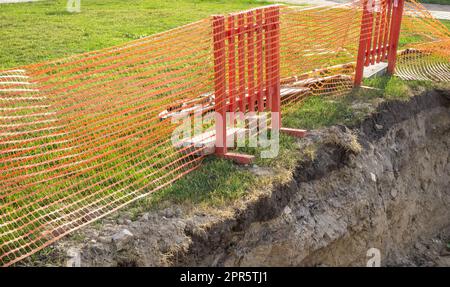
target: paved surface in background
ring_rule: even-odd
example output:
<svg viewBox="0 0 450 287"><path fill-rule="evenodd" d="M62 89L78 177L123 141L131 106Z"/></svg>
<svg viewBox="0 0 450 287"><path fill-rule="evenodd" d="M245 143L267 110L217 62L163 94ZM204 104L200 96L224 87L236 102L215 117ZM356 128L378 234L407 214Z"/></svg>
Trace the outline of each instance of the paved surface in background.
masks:
<svg viewBox="0 0 450 287"><path fill-rule="evenodd" d="M430 12L435 18L439 19L450 20L450 5L429 4L428 4L423 4Z"/></svg>
<svg viewBox="0 0 450 287"><path fill-rule="evenodd" d="M450 5L428 4L423 4L430 12L436 19L450 20ZM351 0L274 0L271 2L280 2L294 4L299 4L320 5L334 5L337 3L342 3L351 2Z"/></svg>

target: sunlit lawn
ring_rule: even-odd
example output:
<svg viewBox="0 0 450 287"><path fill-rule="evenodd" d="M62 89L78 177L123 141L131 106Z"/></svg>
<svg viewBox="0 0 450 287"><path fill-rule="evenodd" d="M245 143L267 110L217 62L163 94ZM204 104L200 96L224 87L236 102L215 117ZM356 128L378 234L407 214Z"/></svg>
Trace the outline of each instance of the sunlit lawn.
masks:
<svg viewBox="0 0 450 287"><path fill-rule="evenodd" d="M112 46L145 36L160 32L210 16L211 14L235 11L266 4L262 1L250 0L105 0L81 0L81 13L70 13L66 11L67 0L44 0L39 2L8 4L0 4L0 69L8 68L85 52ZM191 41L195 41L194 34Z"/></svg>

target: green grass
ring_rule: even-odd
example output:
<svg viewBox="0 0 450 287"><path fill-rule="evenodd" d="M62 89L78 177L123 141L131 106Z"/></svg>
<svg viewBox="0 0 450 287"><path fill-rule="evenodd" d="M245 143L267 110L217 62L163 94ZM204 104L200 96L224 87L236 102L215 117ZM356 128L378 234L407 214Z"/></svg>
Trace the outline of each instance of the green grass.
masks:
<svg viewBox="0 0 450 287"><path fill-rule="evenodd" d="M439 20L449 29L450 29L450 20Z"/></svg>
<svg viewBox="0 0 450 287"><path fill-rule="evenodd" d="M0 69L4 69L68 56L112 46L160 32L210 16L212 14L236 11L269 3L263 1L251 0L133 0L126 1L116 0L97 0L81 1L81 13L67 13L66 8L67 0L44 0L39 2L8 4L0 4L0 38L2 42L0 53ZM413 38L402 40L401 45L418 40ZM450 28L450 21L442 21L446 26Z"/></svg>
<svg viewBox="0 0 450 287"><path fill-rule="evenodd" d="M317 129L337 124L353 125L368 115L369 110L353 108L354 103L366 103L373 104L380 100L405 100L409 98L412 90L418 87L432 88L436 86L430 82L405 82L396 77L383 76L364 80L364 85L374 89L359 89L342 96L316 96L310 97L292 106L287 110L283 112L283 126L302 129ZM153 207L157 206L162 203L186 203L190 204L205 203L219 205L238 199L248 191L258 185L258 180L246 169L242 169L227 161L208 158L200 168L179 180L169 188L157 193L137 205L143 204L148 208L148 202ZM295 138L281 134L279 155L275 158L269 159L259 158L262 148L251 148L247 147L239 148L238 152L255 155L256 159L255 164L261 167L288 170L292 169L300 158L298 158L298 149Z"/></svg>
<svg viewBox="0 0 450 287"><path fill-rule="evenodd" d="M431 35L425 35L421 32L419 33L402 33L400 38L399 41L399 49L403 49L408 46L408 44L427 42L431 39L427 37ZM446 27L450 30L450 20L438 20ZM422 23L418 22L415 24L420 25L425 25Z"/></svg>
<svg viewBox="0 0 450 287"><path fill-rule="evenodd" d="M263 5L267 2L252 0L154 0L150 1L138 0L125 1L117 0L100 0L82 1L81 13L66 13L66 0L55 0L27 3L1 5L0 16L2 47L0 51L0 68L8 68L40 61L63 57L107 47L163 31L210 16L215 13L225 13ZM243 193L251 179L246 172L238 169L229 162L208 160L199 170L176 182L178 183L154 196L153 203L167 200L179 203L187 201L197 203L206 201L220 203L237 198ZM320 96L308 98L296 109L292 109L284 115L283 125L295 128L314 129L338 123L351 124L360 118L360 114L349 107L356 94L351 94L343 97L328 97ZM366 91L359 94L368 98L407 98L409 90L405 83L397 78L384 77L365 81L365 84L384 90L382 92ZM279 159L257 159L257 165L289 167L294 163L290 154L295 147L295 140L282 134L280 155ZM401 45L421 40L413 35L408 38L401 38ZM261 151L246 148L240 151L257 154ZM442 21L449 28L450 21Z"/></svg>
<svg viewBox="0 0 450 287"><path fill-rule="evenodd" d="M208 208L220 208L229 206L256 190L266 188L278 180L278 176L258 177L253 174L250 169L237 166L228 160L223 160L212 157L208 157L198 169L181 178L170 186L138 201L130 205L123 211L131 215L133 220L147 210L159 209L177 204L187 207ZM354 103L370 103L375 107L380 100L407 99L410 95L409 91L418 87L430 89L436 86L429 82L405 82L395 77L383 76L364 80L364 85L374 89L361 88L342 96L316 96L308 98L294 105L283 113L283 125L287 127L307 129L316 129L336 124L352 125L369 115L369 110L355 108ZM261 167L268 167L278 172L281 170L284 177L292 171L298 161L309 155L309 150L300 151L296 139L286 135L280 135L280 149L278 157L271 159L261 159L258 152L262 149L244 148L239 148L238 152L246 152L256 156L256 164ZM63 264L64 259L51 247L47 247L25 261L34 264L44 265L49 264ZM76 232L71 240L78 240ZM101 220L98 220L95 226L100 227ZM315 151L311 151L312 156Z"/></svg>
<svg viewBox="0 0 450 287"><path fill-rule="evenodd" d="M0 51L0 69L68 56L112 46L176 27L214 14L240 10L264 4L259 1L228 0L224 1L188 0L135 0L131 1L111 0L102 0L82 1L82 13L72 14L65 12L66 0L56 0L0 6L0 19L2 47ZM239 167L228 161L207 158L200 168L177 181L169 187L154 193L153 195L137 202L131 208L138 212L143 209L154 208L172 204L203 204L209 206L223 206L243 197L251 190L262 186L266 179L257 178L247 169ZM335 97L317 96L309 98L283 113L283 125L287 127L307 129L315 129L335 124L353 124L368 114L363 111L353 108L352 103L356 101L367 102L382 98L389 99L404 99L408 97L411 86L430 85L426 83L416 83L406 84L397 78L382 77L365 81L365 85L378 88L374 90L359 90L345 96ZM279 157L272 159L263 159L258 156L261 149L242 148L238 150L257 156L256 162L257 166L267 167L277 170L291 170L300 159L295 138L281 134ZM116 174L116 178L110 180L118 181L128 175L132 175L131 183L146 176L130 162L121 165L105 176ZM420 40L411 35L411 39L403 39L402 45ZM120 155L114 153L104 160L121 159ZM170 158L161 158L162 161L170 161ZM450 26L450 21L445 21L445 25ZM153 177L164 176L158 173ZM111 191L104 191L105 196ZM146 183L149 179L145 179L142 184Z"/></svg>
<svg viewBox="0 0 450 287"><path fill-rule="evenodd" d="M424 3L437 4L446 5L450 5L450 0L421 0L418 2Z"/></svg>
<svg viewBox="0 0 450 287"><path fill-rule="evenodd" d="M381 77L377 77L364 80L364 84L368 86L376 88L381 90L380 92L383 98L394 100L397 99L405 99L409 98L410 94L410 90L406 82L396 77L391 77L383 76Z"/></svg>
<svg viewBox="0 0 450 287"><path fill-rule="evenodd" d="M214 13L222 13L250 8L262 4L255 1L189 1L185 0L159 1L134 1L104 0L82 1L82 13L69 14L65 10L66 0L0 5L0 38L2 42L0 53L0 68L9 68L21 65L68 56L115 45L156 33L204 18ZM102 170L93 169L82 178L60 182L56 181L49 181L44 185L32 186L7 198L8 208L2 208L2 212L9 212L16 218L23 216L27 213L42 216L47 212L57 211L70 212L69 207L57 203L44 211L36 211L40 207L34 202L47 197L42 203L46 204L56 200L58 195L65 197L71 195L74 202L89 197L91 202L110 195L115 190L117 199L129 201L129 192L147 187L142 192L146 193L159 184L175 178L176 173L153 166L157 164L163 166L177 159L179 153L169 151L174 148L168 143L159 147L153 146L137 152L138 156L132 160L127 156L114 151L94 164L102 164ZM217 173L195 173L152 197L153 202L160 202L159 198L169 198L179 202L186 201L188 196L194 202L207 201L221 203L228 199L233 199L241 195L246 188L241 182L250 176L243 173L236 172L235 167L228 162L213 161L201 167ZM27 216L21 220L21 230L11 234L11 224L0 226L0 245L20 235L24 235L37 228L29 239L43 232L41 222L30 223L33 216ZM39 174L45 166L40 163L26 172ZM103 148L91 154L106 154L111 148ZM17 242L8 245L4 252L20 246ZM29 208L20 210L16 208L33 202ZM111 118L111 123L120 122L120 117ZM41 175L37 175L34 180L44 179ZM13 201L21 197L20 205ZM52 156L57 157L59 153L53 152ZM100 183L94 187L92 181ZM122 127L120 131L125 132L126 127ZM31 183L25 179L22 184ZM49 146L50 151L57 146ZM74 194L75 188L80 194ZM37 163L32 158L31 163ZM115 145L113 150L118 149Z"/></svg>
<svg viewBox="0 0 450 287"><path fill-rule="evenodd" d="M86 52L112 46L170 29L185 24L208 17L212 14L236 11L266 4L265 2L253 0L102 0L91 0L81 1L81 13L67 13L66 8L67 0L45 0L40 2L9 4L0 4L0 37L1 41L0 58L0 69L9 68Z"/></svg>
<svg viewBox="0 0 450 287"><path fill-rule="evenodd" d="M155 0L151 1L137 0L128 1L114 0L100 0L82 1L81 13L70 14L65 11L66 0L57 0L1 6L0 14L1 38L4 43L0 52L0 67L7 68L66 56L108 47L176 27L208 16L215 13L224 13L266 4L262 1L240 0L215 1L199 0ZM341 97L332 97L318 96L309 98L284 114L283 124L289 127L307 129L315 129L335 124L350 124L360 119L362 115L360 111L355 111L350 105L355 98L369 100L374 98L403 99L408 97L409 91L405 83L397 78L382 77L365 81L365 85L376 87L382 91L367 90ZM177 203L185 202L198 203L207 202L220 204L240 197L254 182L248 172L237 168L228 161L207 160L199 170L183 178L167 189L156 193L151 200L151 206L166 201ZM291 156L296 147L294 138L282 135L280 155L277 159L265 159L257 158L256 164L263 166L287 168L292 167L296 159ZM258 155L261 149L241 148L240 151ZM402 45L420 40L412 36L401 40ZM450 28L450 21L442 22ZM129 166L120 166L121 170ZM45 30L45 38L41 32Z"/></svg>
<svg viewBox="0 0 450 287"><path fill-rule="evenodd" d="M248 191L251 184L254 183L254 179L248 171L240 169L230 161L221 159L207 158L199 169L183 177L168 188L156 193L153 197L149 197L149 201L153 206L164 200L170 200L171 203L179 204L188 202L196 204L201 203L206 203L217 206L239 198Z"/></svg>
<svg viewBox="0 0 450 287"><path fill-rule="evenodd" d="M315 129L333 124L339 122L344 122L351 119L352 115L350 109L342 99L320 96L317 96L306 99L299 109L290 109L290 112L283 119L283 124L290 127L302 127L305 129Z"/></svg>

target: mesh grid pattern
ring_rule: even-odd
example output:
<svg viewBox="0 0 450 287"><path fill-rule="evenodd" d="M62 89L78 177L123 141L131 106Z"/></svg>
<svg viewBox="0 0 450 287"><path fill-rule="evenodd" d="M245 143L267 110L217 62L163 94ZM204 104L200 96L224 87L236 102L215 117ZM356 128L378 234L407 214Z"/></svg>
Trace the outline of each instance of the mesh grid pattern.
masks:
<svg viewBox="0 0 450 287"><path fill-rule="evenodd" d="M201 104L201 113L217 110L255 111L270 110L275 91L280 90L282 109L309 96L320 95L340 95L352 89L361 31L362 8L359 0L349 4L326 7L305 8L278 6L279 14L265 14L257 9L227 16L224 28L235 35L215 47L217 41L212 18L108 49L0 72L0 265L9 265L39 250L65 235L140 198L164 187L199 166L204 155L199 148L188 145L172 146L171 135L177 125L171 122L172 116L182 112L192 115ZM431 17L419 3L409 0L406 4L401 38L416 36L418 40L399 52L397 73L401 78L449 81L449 31ZM279 28L279 34L264 34L262 27L270 24ZM377 0L374 5L387 6L387 0ZM227 96L218 101L218 92ZM218 72L225 77L217 82ZM246 29L238 30L239 21Z"/></svg>
<svg viewBox="0 0 450 287"><path fill-rule="evenodd" d="M450 31L440 22L432 17L430 13L419 3L415 1L407 1L405 4L405 14L402 25L401 37L415 40L409 43L399 51L396 70L396 75L405 80L417 80L450 82Z"/></svg>

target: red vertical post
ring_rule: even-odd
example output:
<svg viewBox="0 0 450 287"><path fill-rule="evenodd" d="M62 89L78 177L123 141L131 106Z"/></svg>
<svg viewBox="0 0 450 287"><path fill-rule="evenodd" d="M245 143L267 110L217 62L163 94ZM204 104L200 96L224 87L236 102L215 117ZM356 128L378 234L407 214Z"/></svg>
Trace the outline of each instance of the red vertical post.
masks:
<svg viewBox="0 0 450 287"><path fill-rule="evenodd" d="M382 60L386 60L387 58L388 49L389 41L389 31L390 31L392 16L391 18L392 8L392 1L394 0L387 0L387 10L386 21L386 25L384 33L383 45L382 56Z"/></svg>
<svg viewBox="0 0 450 287"><path fill-rule="evenodd" d="M281 71L280 58L280 6L274 6L266 9L267 13L265 14L266 22L266 47L265 45L266 53L266 72L268 75L267 79L268 95L270 100L266 107L271 110L271 127L272 131L285 133L295 137L304 137L306 134L306 130L302 130L289 128L282 128L281 115L280 75Z"/></svg>
<svg viewBox="0 0 450 287"><path fill-rule="evenodd" d="M375 17L374 38L373 43L373 47L371 53L371 59L370 63L373 65L376 61L379 48L379 41L380 29L382 13L381 10L383 8L380 2L376 2L374 9Z"/></svg>
<svg viewBox="0 0 450 287"><path fill-rule="evenodd" d="M397 56L397 52L399 41L400 31L404 5L404 0L394 0L393 9L393 15L391 27L391 33L389 49L388 58L388 66L387 70L388 74L392 75L394 73Z"/></svg>
<svg viewBox="0 0 450 287"><path fill-rule="evenodd" d="M368 35L367 30L372 28L370 24L369 28L369 18L370 14L368 7L368 0L363 0L363 8L361 24L359 43L359 47L358 51L357 62L355 72L354 86L360 86L362 82L365 63L366 57L366 51L368 42L367 39Z"/></svg>
<svg viewBox="0 0 450 287"><path fill-rule="evenodd" d="M255 99L256 101L255 95L254 66L254 18L253 11L249 11L246 16L247 28L247 51L248 65L247 69L248 79L248 100L249 98L248 108L250 112L255 112Z"/></svg>
<svg viewBox="0 0 450 287"><path fill-rule="evenodd" d="M264 46L265 56L264 54L265 60L265 95L266 107L268 108L272 106L271 89L271 54L270 50L271 44L270 26L271 18L271 8L264 8L264 40L265 38Z"/></svg>
<svg viewBox="0 0 450 287"><path fill-rule="evenodd" d="M237 24L238 32L238 69L239 87L239 91L240 105L239 106L240 112L244 113L246 110L245 87L245 27L244 16L241 12L237 17L238 19L238 26Z"/></svg>
<svg viewBox="0 0 450 287"><path fill-rule="evenodd" d="M256 12L256 20L257 28L256 32L257 34L256 38L257 44L256 42L257 74L257 86L258 100L257 98L258 104L258 112L264 112L264 108L263 79L263 43L263 29L262 14L262 10L258 9Z"/></svg>
<svg viewBox="0 0 450 287"><path fill-rule="evenodd" d="M227 153L226 138L226 61L225 40L226 36L225 25L225 16L213 16L213 26L214 66L215 88L215 109L216 121L215 125L216 133L216 154L223 155Z"/></svg>
<svg viewBox="0 0 450 287"><path fill-rule="evenodd" d="M230 111L232 112L229 120L231 125L234 125L234 114L233 114L236 110L236 72L235 39L235 24L234 20L235 16L231 14L228 18L228 29L229 33L227 38L228 42L228 74L229 72L228 79L228 96L230 103Z"/></svg>
<svg viewBox="0 0 450 287"><path fill-rule="evenodd" d="M383 41L383 37L385 33L386 25L386 17L387 7L386 2L390 0L382 0L381 5L380 3L381 13L381 23L379 35L378 45L376 62L378 63L381 61L382 57Z"/></svg>
<svg viewBox="0 0 450 287"><path fill-rule="evenodd" d="M271 23L272 27L271 34L272 41L271 39L272 69L272 113L277 113L278 118L277 125L279 130L281 127L281 112L280 107L281 103L280 94L280 22L280 10L278 6L273 7L273 11ZM272 119L272 129L274 122Z"/></svg>
<svg viewBox="0 0 450 287"><path fill-rule="evenodd" d="M367 35L368 33L367 40L366 53L365 66L370 66L371 56L372 42L373 34L374 18L375 2L374 0L367 2L372 4L371 5L370 7L369 4L367 8L368 12L368 19L369 23L368 24L368 28L366 31Z"/></svg>

